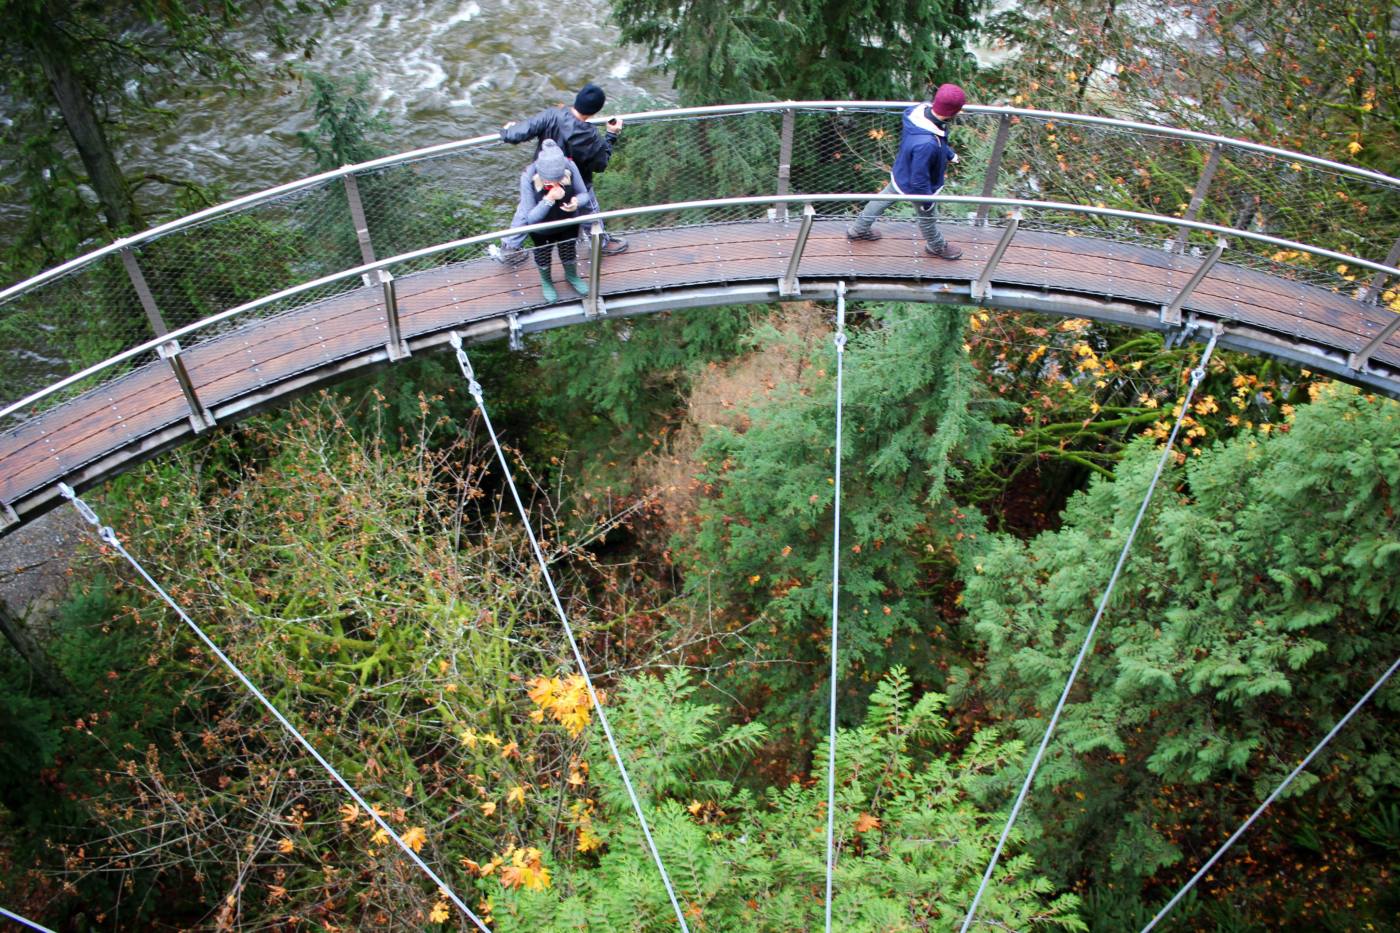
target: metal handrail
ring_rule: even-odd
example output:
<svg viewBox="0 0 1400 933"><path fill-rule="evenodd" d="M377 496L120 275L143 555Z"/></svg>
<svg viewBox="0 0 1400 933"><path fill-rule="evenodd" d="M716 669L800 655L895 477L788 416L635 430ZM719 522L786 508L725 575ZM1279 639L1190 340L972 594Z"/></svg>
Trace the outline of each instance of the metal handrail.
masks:
<svg viewBox="0 0 1400 933"><path fill-rule="evenodd" d="M1174 217L1060 202L966 195L836 194L763 195L702 200L617 209L587 215L588 220L604 221L676 211L723 207L764 206L780 203L898 201L921 202L1060 211L1180 227L1225 237L1245 239L1355 265L1388 275L1400 276L1400 268L1269 235ZM0 421L30 405L94 375L202 329L265 306L340 281L453 250L498 239L513 233L529 233L579 224L578 217L564 220L520 226L463 238L377 260L275 292L176 329L124 351L50 385L0 410Z"/></svg>
<svg viewBox="0 0 1400 933"><path fill-rule="evenodd" d="M209 220L349 175L445 155L502 141L499 132L421 148L334 169L236 198L115 241L1 290L0 305L45 283L82 268L105 257ZM1151 135L1233 147L1314 165L1328 170L1400 189L1400 178L1301 153L1207 133L1114 118L1003 106L967 105L964 113L1016 117L1126 129ZM664 109L620 114L622 120L644 123L670 120L678 118L780 111L790 109L826 111L872 111L905 109L919 103L914 101L793 101L789 100ZM601 124L606 118L598 115L590 121Z"/></svg>

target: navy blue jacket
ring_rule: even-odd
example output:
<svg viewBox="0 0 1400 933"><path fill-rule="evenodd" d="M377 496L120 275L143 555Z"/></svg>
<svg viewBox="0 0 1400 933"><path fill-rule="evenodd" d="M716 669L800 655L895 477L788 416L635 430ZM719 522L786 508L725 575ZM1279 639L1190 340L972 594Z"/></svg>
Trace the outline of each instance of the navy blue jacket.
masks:
<svg viewBox="0 0 1400 933"><path fill-rule="evenodd" d="M904 114L899 148L891 172L892 181L900 194L937 194L944 184L947 166L956 156L947 140L946 125L930 117L928 104L919 104Z"/></svg>

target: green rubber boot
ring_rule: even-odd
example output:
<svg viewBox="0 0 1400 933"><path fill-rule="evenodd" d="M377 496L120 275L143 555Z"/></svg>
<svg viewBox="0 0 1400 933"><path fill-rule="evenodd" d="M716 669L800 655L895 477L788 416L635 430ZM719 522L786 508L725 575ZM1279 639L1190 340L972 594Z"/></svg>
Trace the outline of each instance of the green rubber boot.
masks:
<svg viewBox="0 0 1400 933"><path fill-rule="evenodd" d="M587 284L578 275L576 263L563 265L566 282L581 296L587 296L589 292Z"/></svg>
<svg viewBox="0 0 1400 933"><path fill-rule="evenodd" d="M541 291L547 303L555 303L558 299L558 295L552 277L551 269L544 267L539 269L541 281Z"/></svg>

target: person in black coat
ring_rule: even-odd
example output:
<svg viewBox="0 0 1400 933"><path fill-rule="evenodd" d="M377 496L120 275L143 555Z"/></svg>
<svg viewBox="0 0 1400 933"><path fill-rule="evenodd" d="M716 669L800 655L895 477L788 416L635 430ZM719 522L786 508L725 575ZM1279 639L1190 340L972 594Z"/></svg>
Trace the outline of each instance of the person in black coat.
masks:
<svg viewBox="0 0 1400 933"><path fill-rule="evenodd" d="M589 193L588 210L595 212L601 210L593 190L593 175L606 169L622 129L622 120L616 117L608 121L602 134L587 120L602 110L606 100L605 91L595 84L588 83L578 92L572 106L560 106L541 111L522 123L506 123L501 133L502 140L513 145L535 139L537 158L545 140L553 140L579 170ZM503 239L504 250L492 248L491 254L499 261L518 264L525 256L519 250L524 237L516 235ZM608 256L620 253L628 248L626 240L605 234L603 253Z"/></svg>

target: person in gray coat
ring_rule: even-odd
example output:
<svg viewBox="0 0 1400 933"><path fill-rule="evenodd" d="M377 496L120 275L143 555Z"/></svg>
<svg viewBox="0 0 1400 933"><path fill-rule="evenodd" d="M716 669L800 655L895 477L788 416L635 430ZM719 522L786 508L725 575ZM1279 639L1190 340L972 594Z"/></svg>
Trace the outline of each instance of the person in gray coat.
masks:
<svg viewBox="0 0 1400 933"><path fill-rule="evenodd" d="M591 199L580 170L563 152L553 140L543 140L538 157L520 174L519 201L511 226L522 226L578 217L588 213ZM541 279L541 289L546 302L553 303L559 299L552 276L553 251L557 247L567 283L580 295L588 295L588 287L577 273L575 240L580 225L574 224L530 233L536 263Z"/></svg>

